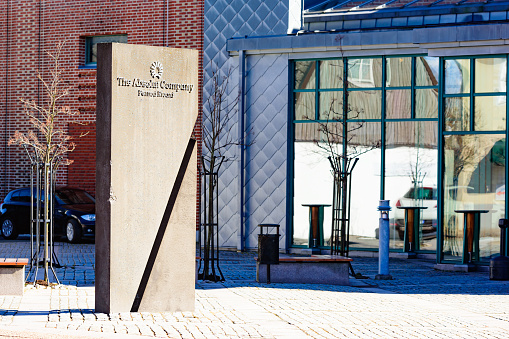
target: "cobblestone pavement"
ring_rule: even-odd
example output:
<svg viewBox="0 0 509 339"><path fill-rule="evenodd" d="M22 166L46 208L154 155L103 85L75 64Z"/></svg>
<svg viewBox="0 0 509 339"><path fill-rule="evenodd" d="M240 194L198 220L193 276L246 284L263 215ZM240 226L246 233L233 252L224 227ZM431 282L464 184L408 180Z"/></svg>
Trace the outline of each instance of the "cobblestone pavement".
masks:
<svg viewBox="0 0 509 339"><path fill-rule="evenodd" d="M352 280L353 286L340 286L301 284L258 284L255 280L256 271L254 253L221 252L221 268L227 280L223 283L199 282L196 286L196 306L194 312L158 313L126 313L104 314L94 312L94 243L77 244L57 243L58 260L65 266L55 270L62 285L48 287L27 285L24 297L0 296L0 338L51 338L57 335L62 338L89 337L116 337L211 338L466 338L509 338L509 282L489 280L487 271L466 273L435 271L432 260L414 260L390 259L390 272L394 279L386 281L374 280L378 265L377 258L354 258L353 265L355 270L370 279ZM28 257L30 252L28 241L0 241L0 257Z"/></svg>

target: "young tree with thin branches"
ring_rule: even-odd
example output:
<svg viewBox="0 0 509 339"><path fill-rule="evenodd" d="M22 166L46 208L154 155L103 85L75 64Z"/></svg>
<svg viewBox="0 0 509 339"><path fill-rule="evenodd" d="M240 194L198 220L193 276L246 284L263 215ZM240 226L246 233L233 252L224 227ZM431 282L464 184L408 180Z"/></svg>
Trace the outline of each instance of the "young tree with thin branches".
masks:
<svg viewBox="0 0 509 339"><path fill-rule="evenodd" d="M67 123L75 123L82 124L75 119L79 112L71 110L69 106L60 104L64 98L69 95L69 89L62 76L63 72L60 65L60 57L65 43L61 42L55 46L55 52L47 52L51 62L50 74L47 80L40 72L36 77L41 83L45 93L45 102L41 105L30 99L21 99L25 113L28 117L33 129L25 133L16 130L8 145L18 145L24 147L30 159L32 166L36 166L41 175L43 186L42 192L43 196L36 196L36 200L43 202L43 211L41 216L44 224L44 282L48 284L48 266L50 253L48 248L50 220L53 216L51 209L53 198L53 188L56 171L60 165L68 165L73 162L65 156L76 148L67 130Z"/></svg>
<svg viewBox="0 0 509 339"><path fill-rule="evenodd" d="M208 112L203 117L203 140L204 150L202 158L203 177L205 189L204 193L204 217L205 221L202 226L204 230L204 269L200 276L203 280L225 280L220 270L221 277L216 276L214 264L216 260L214 251L219 245L213 236L218 234L218 203L217 199L218 189L218 176L221 166L226 162L233 160L234 156L231 156L231 147L243 145L244 141L234 135L235 119L237 115L240 92L230 93L231 78L233 70L230 68L224 73L216 67L212 73L210 89L210 93L205 104Z"/></svg>
<svg viewBox="0 0 509 339"><path fill-rule="evenodd" d="M361 155L375 149L380 147L380 140L376 140L370 143L366 141L361 143L360 136L356 133L363 128L364 122L360 121L348 122L347 119L355 120L363 113L349 104L346 110L336 111L337 103L332 99L327 112L324 112L326 118L324 122L318 122L318 129L320 137L315 142L321 153L328 158L333 176L333 198L332 205L333 213L330 243L332 254L348 255L349 243L350 200L351 190L351 175L354 168Z"/></svg>

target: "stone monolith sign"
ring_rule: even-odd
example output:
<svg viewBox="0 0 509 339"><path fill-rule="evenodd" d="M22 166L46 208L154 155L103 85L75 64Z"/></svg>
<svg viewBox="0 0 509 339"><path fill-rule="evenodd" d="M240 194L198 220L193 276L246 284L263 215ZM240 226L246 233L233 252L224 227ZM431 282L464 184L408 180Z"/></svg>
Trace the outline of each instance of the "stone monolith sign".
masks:
<svg viewBox="0 0 509 339"><path fill-rule="evenodd" d="M105 313L146 311L157 312L190 311L194 309L196 197L197 163L195 141L192 137L198 111L198 51L192 50L111 43L98 45L97 91L96 252L96 311Z"/></svg>

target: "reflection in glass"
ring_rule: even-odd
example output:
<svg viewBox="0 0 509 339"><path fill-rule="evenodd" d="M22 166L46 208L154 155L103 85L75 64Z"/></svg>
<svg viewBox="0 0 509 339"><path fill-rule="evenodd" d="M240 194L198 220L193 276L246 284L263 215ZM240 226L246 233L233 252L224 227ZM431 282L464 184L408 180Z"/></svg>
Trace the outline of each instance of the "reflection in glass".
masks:
<svg viewBox="0 0 509 339"><path fill-rule="evenodd" d="M396 208L414 206L427 207L421 211L419 235L420 251L436 251L437 201L438 122L434 121L404 121L400 122L387 122L386 127L386 148L385 155L386 159L385 178L385 198L391 201L390 244L391 248L402 250L405 228L405 210Z"/></svg>
<svg viewBox="0 0 509 339"><path fill-rule="evenodd" d="M500 92L506 92L506 58L482 58L480 59L475 59L475 93Z"/></svg>
<svg viewBox="0 0 509 339"><path fill-rule="evenodd" d="M445 94L453 94L470 93L470 59L454 59L452 60L445 60Z"/></svg>
<svg viewBox="0 0 509 339"><path fill-rule="evenodd" d="M293 245L308 246L310 226L309 219L309 208L301 205L310 204L332 204L333 184L328 148L332 147L336 153L341 154L343 147L342 140L343 123L307 123L295 124L295 137L294 188ZM364 248L378 248L378 243L375 232L378 225L378 213L365 213L372 210L376 211L380 196L380 159L381 153L379 148L381 131L379 123L354 122L348 124L350 140L348 150L349 154L358 154L360 159L354 170L352 177L352 188L350 236L351 247ZM332 211L330 207L325 207L323 228L324 240L324 246L330 246L330 238L332 226ZM337 135L332 137L327 141L325 129Z"/></svg>
<svg viewBox="0 0 509 339"><path fill-rule="evenodd" d="M326 60L320 61L320 89L340 88L344 87L343 86L343 60L339 59L340 60Z"/></svg>
<svg viewBox="0 0 509 339"><path fill-rule="evenodd" d="M348 59L348 84L350 88L381 87L382 73L382 58L366 58L364 59Z"/></svg>
<svg viewBox="0 0 509 339"><path fill-rule="evenodd" d="M295 61L294 84L294 89L315 89L316 80L315 76L316 76L316 61Z"/></svg>
<svg viewBox="0 0 509 339"><path fill-rule="evenodd" d="M343 92L329 91L324 92L320 92L320 103L319 120L338 120L342 119L343 115Z"/></svg>
<svg viewBox="0 0 509 339"><path fill-rule="evenodd" d="M310 224L309 211L309 207L302 206L308 204L320 204L329 205L332 203L333 187L333 177L331 171L331 166L328 157L329 153L323 148L324 144L325 136L323 132L324 126L333 131L337 132L340 137L332 138L330 143L333 147L335 151L341 153L342 149L341 138L343 125L340 123L303 123L294 125L295 136L294 149L294 170L293 231L293 245L309 247ZM323 242L325 246L330 246L329 240L330 240L332 221L332 212L330 207L324 207L323 224Z"/></svg>
<svg viewBox="0 0 509 339"><path fill-rule="evenodd" d="M445 99L445 131L466 131L470 130L470 97L449 97Z"/></svg>
<svg viewBox="0 0 509 339"><path fill-rule="evenodd" d="M506 111L505 96L477 96L475 99L475 124L474 129L477 131L501 131L505 130L506 124Z"/></svg>
<svg viewBox="0 0 509 339"><path fill-rule="evenodd" d="M370 211L376 211L379 204L380 196L380 172L381 152L381 148L373 148L373 146L381 143L381 123L375 122L366 122L361 124L350 123L347 129L351 130L358 127L359 129L349 133L354 136L350 142L351 145L356 147L359 160L352 173L351 196L350 235L350 248L378 248L377 230L379 223L379 213L373 213Z"/></svg>
<svg viewBox="0 0 509 339"><path fill-rule="evenodd" d="M411 62L412 58L408 57L397 57L393 58L386 58L386 78L387 76L386 85L388 87L410 87L411 85L412 68L411 67L412 63Z"/></svg>
<svg viewBox="0 0 509 339"><path fill-rule="evenodd" d="M407 119L411 118L411 90L410 89L406 90L386 90L386 118L391 119Z"/></svg>
<svg viewBox="0 0 509 339"><path fill-rule="evenodd" d="M348 96L348 119L381 119L381 91L375 90L369 91L349 91Z"/></svg>
<svg viewBox="0 0 509 339"><path fill-rule="evenodd" d="M499 252L499 239L500 231L498 225L498 220L505 217L505 137L501 135L484 134L482 135L449 135L445 137L444 158L444 211L443 228L444 239L443 247L446 260L460 261L463 254L463 215L453 211L458 210L481 209L490 211L481 215L480 226L480 254L481 260L485 261Z"/></svg>
<svg viewBox="0 0 509 339"><path fill-rule="evenodd" d="M424 56L422 57L416 57L416 77L415 82L417 86L437 86L439 77L439 57L432 57Z"/></svg>
<svg viewBox="0 0 509 339"><path fill-rule="evenodd" d="M294 92L295 100L295 120L315 120L315 92Z"/></svg>
<svg viewBox="0 0 509 339"><path fill-rule="evenodd" d="M415 89L415 118L438 118L438 89Z"/></svg>

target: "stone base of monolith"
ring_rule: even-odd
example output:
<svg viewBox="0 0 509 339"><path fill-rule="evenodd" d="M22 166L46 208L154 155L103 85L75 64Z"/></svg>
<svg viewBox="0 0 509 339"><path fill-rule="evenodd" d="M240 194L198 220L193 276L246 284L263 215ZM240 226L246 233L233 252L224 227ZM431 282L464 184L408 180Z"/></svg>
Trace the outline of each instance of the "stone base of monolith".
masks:
<svg viewBox="0 0 509 339"><path fill-rule="evenodd" d="M100 44L98 48L97 91L96 254L96 311L105 313L128 312L159 312L190 311L194 310L196 205L197 155L195 141L192 136L198 110L198 51L123 44Z"/></svg>

